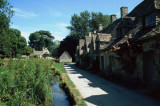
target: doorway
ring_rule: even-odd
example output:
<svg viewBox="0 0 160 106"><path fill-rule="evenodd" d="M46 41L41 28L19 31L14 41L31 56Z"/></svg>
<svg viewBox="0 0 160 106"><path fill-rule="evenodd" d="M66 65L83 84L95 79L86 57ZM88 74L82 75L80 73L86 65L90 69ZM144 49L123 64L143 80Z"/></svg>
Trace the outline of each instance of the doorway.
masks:
<svg viewBox="0 0 160 106"><path fill-rule="evenodd" d="M154 60L153 53L151 52L145 52L143 55L143 71L144 77L145 85L150 88L153 86L154 82L155 73L154 66Z"/></svg>

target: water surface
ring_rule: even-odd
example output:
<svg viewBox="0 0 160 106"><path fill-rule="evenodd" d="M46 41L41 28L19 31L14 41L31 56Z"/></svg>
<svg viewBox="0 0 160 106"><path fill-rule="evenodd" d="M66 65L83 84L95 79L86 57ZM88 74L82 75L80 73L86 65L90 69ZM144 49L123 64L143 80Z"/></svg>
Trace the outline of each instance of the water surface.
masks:
<svg viewBox="0 0 160 106"><path fill-rule="evenodd" d="M67 96L63 90L63 88L62 90L59 86L59 82L58 78L56 78L52 81L53 85L52 88L53 94L52 92L54 100L53 101L52 106L70 106L69 103L68 98L67 100Z"/></svg>

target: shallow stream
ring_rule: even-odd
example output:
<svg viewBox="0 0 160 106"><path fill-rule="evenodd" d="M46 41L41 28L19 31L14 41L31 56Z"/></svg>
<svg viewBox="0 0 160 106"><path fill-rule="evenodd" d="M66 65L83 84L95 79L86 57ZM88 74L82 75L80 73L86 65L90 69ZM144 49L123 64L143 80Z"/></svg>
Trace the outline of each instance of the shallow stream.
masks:
<svg viewBox="0 0 160 106"><path fill-rule="evenodd" d="M52 89L53 93L52 92L54 100L53 101L52 106L70 106L69 103L68 98L67 100L67 96L63 90L63 88L62 90L59 86L59 82L60 83L58 78L53 78L55 79L51 82L53 83Z"/></svg>

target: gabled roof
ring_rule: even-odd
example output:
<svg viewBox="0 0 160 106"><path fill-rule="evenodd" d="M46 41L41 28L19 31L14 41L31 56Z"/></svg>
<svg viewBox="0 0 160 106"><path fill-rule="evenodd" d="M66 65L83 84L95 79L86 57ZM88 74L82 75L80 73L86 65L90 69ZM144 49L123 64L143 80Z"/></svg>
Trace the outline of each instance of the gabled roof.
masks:
<svg viewBox="0 0 160 106"><path fill-rule="evenodd" d="M47 48L43 48L42 52L43 50L43 54L50 54L49 50Z"/></svg>
<svg viewBox="0 0 160 106"><path fill-rule="evenodd" d="M154 11L157 9L160 9L160 0L145 0L142 2L133 9L127 16L133 17L131 16L136 17L134 16L139 17L140 17Z"/></svg>
<svg viewBox="0 0 160 106"><path fill-rule="evenodd" d="M97 35L96 41L105 42L109 42L110 41L112 37L111 34L99 33Z"/></svg>
<svg viewBox="0 0 160 106"><path fill-rule="evenodd" d="M61 58L66 55L70 58L72 58L67 51L64 51L62 55L59 57Z"/></svg>
<svg viewBox="0 0 160 106"><path fill-rule="evenodd" d="M132 28L133 22L134 24L135 17L123 17L125 18L121 19L120 23L118 24L117 29L119 28L123 28L121 27L126 28Z"/></svg>
<svg viewBox="0 0 160 106"><path fill-rule="evenodd" d="M34 49L33 54L36 55L43 55L43 51L35 51Z"/></svg>
<svg viewBox="0 0 160 106"><path fill-rule="evenodd" d="M39 51L33 50L33 54L32 52L33 55L37 55L41 56L45 54L50 54L50 53L47 48L45 48L43 47L42 51Z"/></svg>
<svg viewBox="0 0 160 106"><path fill-rule="evenodd" d="M126 41L123 37L119 39L118 37L117 39L117 34L119 34L119 32L117 32L117 28L118 29L122 27L124 28L126 27L128 28L128 32L127 30L126 35L130 35L129 34L133 35L131 41L135 41L133 42L140 40L151 37L152 36L157 35L158 30L157 29L156 34L154 30L157 28L152 29L154 28L146 30L142 30L142 16L148 15L148 14L153 12L156 11L160 11L160 0L145 0L142 2L131 11L128 15L123 18L121 18L115 21L111 24L105 29L104 28L103 33L111 33L112 35L111 41L109 42L108 47L105 48L109 49L112 48L114 46L125 43Z"/></svg>

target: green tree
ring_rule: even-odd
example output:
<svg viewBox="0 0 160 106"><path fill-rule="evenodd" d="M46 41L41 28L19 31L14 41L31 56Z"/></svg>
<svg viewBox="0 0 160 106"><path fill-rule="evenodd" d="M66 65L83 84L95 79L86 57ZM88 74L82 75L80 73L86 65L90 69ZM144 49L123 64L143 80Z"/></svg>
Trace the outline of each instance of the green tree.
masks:
<svg viewBox="0 0 160 106"><path fill-rule="evenodd" d="M75 14L73 15L70 22L71 26L66 27L70 30L70 34L78 37L79 38L84 38L85 34L86 36L90 30L89 29L90 17L90 13L87 11L83 11L85 12L81 12L79 17L77 14Z"/></svg>
<svg viewBox="0 0 160 106"><path fill-rule="evenodd" d="M47 47L49 51L51 51L53 43L54 35L53 37L49 31L39 30L41 31L37 31L35 32L30 34L29 39L29 46L31 46L31 47L36 49L34 50L42 50L43 47Z"/></svg>
<svg viewBox="0 0 160 106"><path fill-rule="evenodd" d="M32 48L29 46L25 46L23 49L23 53L27 55L29 55L33 52L33 48Z"/></svg>
<svg viewBox="0 0 160 106"><path fill-rule="evenodd" d="M92 31L97 30L98 32L99 24L102 24L104 29L105 28L110 24L110 17L109 15L105 15L100 12L99 13L91 12L91 13L87 11L83 11L85 12L81 12L80 15L74 14L71 19L70 24L71 22L71 26L66 27L70 30L70 35L76 36L79 40L79 38L83 38L88 35L89 32L94 32Z"/></svg>
<svg viewBox="0 0 160 106"><path fill-rule="evenodd" d="M52 47L51 54L54 58L55 57L58 55L58 49L60 45L60 41L56 41L58 40L54 41L52 46L51 49Z"/></svg>
<svg viewBox="0 0 160 106"><path fill-rule="evenodd" d="M10 57L11 55L11 49L12 51L11 47L12 45L9 39L8 41L9 38L10 40L9 36L5 35L2 35L2 37L0 37L0 52L1 58L6 57Z"/></svg>
<svg viewBox="0 0 160 106"><path fill-rule="evenodd" d="M6 36L10 36L9 37L8 41L9 40L11 44L11 51L12 57L15 57L16 54L21 54L22 56L23 52L23 49L26 45L27 47L27 42L25 38L22 36L21 37L21 32L17 29L10 28L9 30L9 34Z"/></svg>
<svg viewBox="0 0 160 106"><path fill-rule="evenodd" d="M21 36L21 32L20 31L16 29L11 28L1 37L0 38L0 46L1 44L0 49L0 54L4 56L2 57L16 57L16 54L21 54L22 56L23 52L23 48L28 45L27 44L27 43L25 38Z"/></svg>
<svg viewBox="0 0 160 106"><path fill-rule="evenodd" d="M10 20L13 15L13 11L12 8L13 8L7 0L0 0L0 35L4 34L9 28L9 26Z"/></svg>
<svg viewBox="0 0 160 106"><path fill-rule="evenodd" d="M92 12L91 14L90 27L90 31L92 32L96 30L97 31L98 31L99 25L100 24L102 24L104 29L105 28L110 24L110 16L108 15L104 15L100 12L98 13Z"/></svg>

